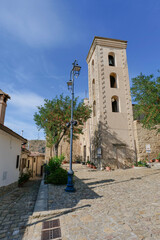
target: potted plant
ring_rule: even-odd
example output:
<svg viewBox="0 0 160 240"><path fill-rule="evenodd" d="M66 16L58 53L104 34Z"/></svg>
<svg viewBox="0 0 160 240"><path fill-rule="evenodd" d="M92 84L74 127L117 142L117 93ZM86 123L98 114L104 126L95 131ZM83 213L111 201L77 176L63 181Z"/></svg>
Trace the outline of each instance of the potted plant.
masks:
<svg viewBox="0 0 160 240"><path fill-rule="evenodd" d="M91 163L90 166L92 169L94 164L92 163Z"/></svg>
<svg viewBox="0 0 160 240"><path fill-rule="evenodd" d="M96 169L96 167L94 163L93 164L93 169Z"/></svg>
<svg viewBox="0 0 160 240"><path fill-rule="evenodd" d="M87 163L87 167L90 167L90 161L88 159Z"/></svg>
<svg viewBox="0 0 160 240"><path fill-rule="evenodd" d="M106 166L106 170L109 171L111 170L109 166Z"/></svg>

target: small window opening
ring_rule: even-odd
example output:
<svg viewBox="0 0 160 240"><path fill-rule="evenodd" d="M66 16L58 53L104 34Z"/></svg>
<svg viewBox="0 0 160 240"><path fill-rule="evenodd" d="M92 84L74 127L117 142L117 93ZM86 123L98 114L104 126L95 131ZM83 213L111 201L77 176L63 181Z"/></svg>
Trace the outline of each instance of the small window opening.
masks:
<svg viewBox="0 0 160 240"><path fill-rule="evenodd" d="M92 84L92 92L94 96L95 93L95 79L93 79Z"/></svg>
<svg viewBox="0 0 160 240"><path fill-rule="evenodd" d="M117 96L113 96L111 99L112 107L112 112L119 112L118 99L118 97Z"/></svg>
<svg viewBox="0 0 160 240"><path fill-rule="evenodd" d="M108 57L109 62L109 66L115 66L115 60L113 55L109 54Z"/></svg>
<svg viewBox="0 0 160 240"><path fill-rule="evenodd" d="M94 58L92 61L92 66L94 66Z"/></svg>
<svg viewBox="0 0 160 240"><path fill-rule="evenodd" d="M16 168L20 167L19 166L19 155L17 155Z"/></svg>
<svg viewBox="0 0 160 240"><path fill-rule="evenodd" d="M113 88L117 88L116 73L115 75L114 73L110 75L110 87Z"/></svg>
<svg viewBox="0 0 160 240"><path fill-rule="evenodd" d="M96 115L96 101L94 101L93 104L93 117L97 116Z"/></svg>

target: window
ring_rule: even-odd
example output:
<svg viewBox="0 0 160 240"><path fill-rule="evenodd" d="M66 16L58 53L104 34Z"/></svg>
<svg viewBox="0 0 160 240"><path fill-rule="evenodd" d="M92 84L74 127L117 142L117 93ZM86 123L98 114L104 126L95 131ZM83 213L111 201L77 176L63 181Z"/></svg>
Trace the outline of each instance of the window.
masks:
<svg viewBox="0 0 160 240"><path fill-rule="evenodd" d="M115 73L111 73L110 76L110 87L113 88L117 88L117 80L116 82L117 78Z"/></svg>
<svg viewBox="0 0 160 240"><path fill-rule="evenodd" d="M94 72L94 58L91 63L92 68L92 72Z"/></svg>
<svg viewBox="0 0 160 240"><path fill-rule="evenodd" d="M19 155L17 155L16 168L18 168L19 164Z"/></svg>
<svg viewBox="0 0 160 240"><path fill-rule="evenodd" d="M94 101L93 104L93 117L97 116L96 115L96 101Z"/></svg>
<svg viewBox="0 0 160 240"><path fill-rule="evenodd" d="M30 160L28 160L28 169L30 166Z"/></svg>
<svg viewBox="0 0 160 240"><path fill-rule="evenodd" d="M119 112L119 104L118 97L117 96L113 96L111 99L112 108L112 112Z"/></svg>
<svg viewBox="0 0 160 240"><path fill-rule="evenodd" d="M115 66L115 57L114 53L109 53L108 57L109 65L110 66Z"/></svg>
<svg viewBox="0 0 160 240"><path fill-rule="evenodd" d="M95 79L93 79L92 84L92 92L94 96L95 94Z"/></svg>

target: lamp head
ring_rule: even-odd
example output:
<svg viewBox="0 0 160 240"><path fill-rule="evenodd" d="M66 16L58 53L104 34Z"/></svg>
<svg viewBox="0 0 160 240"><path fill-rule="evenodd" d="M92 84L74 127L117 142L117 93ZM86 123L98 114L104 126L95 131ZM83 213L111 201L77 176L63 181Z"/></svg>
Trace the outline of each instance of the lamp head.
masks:
<svg viewBox="0 0 160 240"><path fill-rule="evenodd" d="M67 83L69 91L71 88L72 90L72 83L73 85L72 80L69 80Z"/></svg>
<svg viewBox="0 0 160 240"><path fill-rule="evenodd" d="M77 60L75 60L73 64L73 69L72 70L74 73L74 75L79 76L81 68L78 64Z"/></svg>

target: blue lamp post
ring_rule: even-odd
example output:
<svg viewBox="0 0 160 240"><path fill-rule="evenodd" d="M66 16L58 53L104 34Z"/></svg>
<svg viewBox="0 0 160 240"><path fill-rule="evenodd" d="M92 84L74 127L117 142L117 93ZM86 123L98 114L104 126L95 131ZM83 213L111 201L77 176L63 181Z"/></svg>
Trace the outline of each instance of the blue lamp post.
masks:
<svg viewBox="0 0 160 240"><path fill-rule="evenodd" d="M73 120L73 109L74 93L74 76L78 77L79 76L81 67L78 64L77 60L75 60L73 64L71 65L73 65L72 69L70 73L70 81L67 82L68 87L69 91L70 89L72 94L71 105L71 113L70 130L70 164L68 174L68 179L67 186L65 190L67 192L75 192L75 189L73 183L73 173L74 173L72 169L72 159L73 143L73 126L75 125L76 121Z"/></svg>

